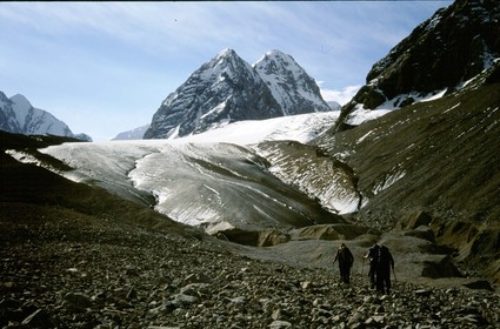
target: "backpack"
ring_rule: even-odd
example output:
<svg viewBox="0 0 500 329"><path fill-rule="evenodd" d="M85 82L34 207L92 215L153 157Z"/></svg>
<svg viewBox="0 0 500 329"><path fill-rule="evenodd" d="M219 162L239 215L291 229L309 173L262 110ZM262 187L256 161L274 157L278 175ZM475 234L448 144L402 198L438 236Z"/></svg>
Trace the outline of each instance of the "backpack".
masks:
<svg viewBox="0 0 500 329"><path fill-rule="evenodd" d="M354 261L353 255L352 254L348 248L343 248L339 250L339 263L349 265L347 266L351 267Z"/></svg>
<svg viewBox="0 0 500 329"><path fill-rule="evenodd" d="M376 260L378 265L383 267L387 267L393 263L392 258L392 256L389 250L386 246L381 246L378 250L377 256Z"/></svg>
<svg viewBox="0 0 500 329"><path fill-rule="evenodd" d="M379 251L380 247L377 245L375 245L370 248L369 249L368 254L368 258L370 262L370 264L374 265L378 264L379 256Z"/></svg>

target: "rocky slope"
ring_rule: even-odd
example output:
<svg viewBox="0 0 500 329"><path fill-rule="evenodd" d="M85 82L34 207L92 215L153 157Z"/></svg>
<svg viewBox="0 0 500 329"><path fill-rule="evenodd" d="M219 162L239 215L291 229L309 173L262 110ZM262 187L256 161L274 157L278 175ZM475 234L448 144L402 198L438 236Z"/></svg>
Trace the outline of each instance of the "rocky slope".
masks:
<svg viewBox="0 0 500 329"><path fill-rule="evenodd" d="M53 115L46 111L33 107L25 96L18 94L14 95L10 99L6 97L4 93L0 91L0 129L4 131L15 133L20 133L28 135L51 135L71 137L86 141L92 140L87 134L79 134L75 135L65 123L57 119Z"/></svg>
<svg viewBox="0 0 500 329"><path fill-rule="evenodd" d="M500 181L500 170L497 151L500 147L498 136L500 132L500 84L494 83L474 90L453 94L432 102L414 104L357 127L334 135L324 134L310 146L283 142L270 142L259 145L259 153L271 163L271 168L279 177L318 199L327 207L341 209L331 202L332 192L343 194L341 199L354 206L354 214L348 217L359 223L386 231L407 226L408 221L415 221L432 231L438 244L448 246L454 250L455 260L473 272L489 277L496 283L500 282L500 269L497 237L500 229L497 219L500 213L497 198Z"/></svg>
<svg viewBox="0 0 500 329"><path fill-rule="evenodd" d="M220 127L232 122L247 120L259 120L288 115L332 110L322 98L315 82L295 61L292 57L281 52L275 51L270 52L252 67L237 55L233 49L225 49L210 61L203 65L189 77L187 81L174 92L167 97L153 117L151 125L144 135L144 139L159 138L173 138L202 132L214 128Z"/></svg>
<svg viewBox="0 0 500 329"><path fill-rule="evenodd" d="M452 288L433 289L401 282L396 282L392 295L379 295L367 288L367 280L356 273L349 287L338 282L338 269L317 269L297 268L273 262L261 261L231 253L232 248L209 241L170 237L156 231L135 229L118 225L98 218L94 219L55 209L42 208L43 215L23 206L10 209L20 215L26 215L21 222L0 207L1 243L0 253L2 278L0 288L3 297L0 301L0 326L7 328L156 328L369 328L424 326L446 328L494 328L500 319L495 311L500 297L487 291Z"/></svg>
<svg viewBox="0 0 500 329"><path fill-rule="evenodd" d="M460 93L456 93L431 102L414 104L349 130L330 135L324 134L311 145L287 142L267 142L258 145L258 152L271 163L270 170L282 179L317 199L328 209L335 212L353 212L343 216L357 223L386 232L394 230L404 235L408 234L423 237L427 232L432 234L431 240L437 245L450 248L445 254L453 255L455 263L470 275L478 275L489 278L493 283L500 284L500 270L498 241L500 208L498 204L498 189L500 185L500 173L499 160L496 150L500 149L500 142L497 137L500 133L500 85L496 83ZM400 229L418 230L411 232L399 232Z"/></svg>
<svg viewBox="0 0 500 329"><path fill-rule="evenodd" d="M366 78L366 85L360 89L351 102L342 107L342 115L336 126L337 131L356 125L353 116L363 109L371 110L378 107L391 108L399 108L410 104L422 97L440 93L448 93L473 85L473 80L480 78L484 80L484 75L492 74L496 69L500 55L500 9L495 0L458 0L448 7L439 10L430 18L415 28L412 33L392 49L387 56L375 63Z"/></svg>

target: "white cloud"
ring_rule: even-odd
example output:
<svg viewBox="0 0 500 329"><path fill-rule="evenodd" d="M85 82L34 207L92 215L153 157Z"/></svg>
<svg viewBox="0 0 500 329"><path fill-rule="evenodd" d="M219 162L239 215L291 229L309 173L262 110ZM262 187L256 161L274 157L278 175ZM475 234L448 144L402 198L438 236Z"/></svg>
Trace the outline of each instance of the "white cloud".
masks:
<svg viewBox="0 0 500 329"><path fill-rule="evenodd" d="M347 86L339 90L329 89L325 89L321 88L320 91L322 96L325 101L335 101L342 105L343 105L350 101L352 98L361 87L361 85L355 85L351 86ZM321 82L317 83L321 85Z"/></svg>

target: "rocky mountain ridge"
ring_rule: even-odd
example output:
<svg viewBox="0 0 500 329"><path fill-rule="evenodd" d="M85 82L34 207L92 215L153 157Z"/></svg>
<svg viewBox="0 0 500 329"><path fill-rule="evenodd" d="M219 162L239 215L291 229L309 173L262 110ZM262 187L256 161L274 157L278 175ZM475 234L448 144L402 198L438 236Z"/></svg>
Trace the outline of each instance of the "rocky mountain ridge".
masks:
<svg viewBox="0 0 500 329"><path fill-rule="evenodd" d="M70 137L86 141L93 140L87 134L74 134L66 124L58 119L48 112L34 107L24 95L17 94L9 98L0 90L0 129L6 131L14 133L19 133L29 135L50 135Z"/></svg>
<svg viewBox="0 0 500 329"><path fill-rule="evenodd" d="M403 107L418 101L418 98L448 94L463 88L478 87L490 75L498 76L500 61L500 9L495 0L458 0L448 7L440 9L430 18L415 28L412 33L392 49L389 54L374 64L366 79L366 85L362 87L349 103L343 106L342 114L334 130L342 130L358 124L354 118L359 112L381 108L393 109Z"/></svg>
<svg viewBox="0 0 500 329"><path fill-rule="evenodd" d="M147 139L156 138L174 138L198 133L233 122L245 120L261 120L286 115L323 111L329 111L330 107L323 100L315 83L295 61L292 57L281 52L275 51L270 52L257 63L253 67L238 56L233 49L225 49L208 62L204 64L189 77L185 83L167 97L153 117L150 127L143 136Z"/></svg>

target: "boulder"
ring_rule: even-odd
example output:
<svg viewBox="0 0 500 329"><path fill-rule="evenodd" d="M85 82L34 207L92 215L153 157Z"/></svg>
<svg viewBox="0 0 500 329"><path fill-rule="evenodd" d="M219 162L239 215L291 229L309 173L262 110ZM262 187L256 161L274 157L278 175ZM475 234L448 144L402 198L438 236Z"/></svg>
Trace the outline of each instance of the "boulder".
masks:
<svg viewBox="0 0 500 329"><path fill-rule="evenodd" d="M276 245L287 242L291 239L289 235L278 230L273 229L269 229L261 231L255 231L245 230L238 228L233 228L226 230L217 232L215 236L219 239L233 242L245 245L263 247L267 247Z"/></svg>
<svg viewBox="0 0 500 329"><path fill-rule="evenodd" d="M277 320L275 321L273 321L269 326L270 329L279 329L292 328L292 324L290 322Z"/></svg>
<svg viewBox="0 0 500 329"><path fill-rule="evenodd" d="M92 299L83 294L79 293L67 293L64 298L64 302L65 306L76 311L81 311L91 307L93 304Z"/></svg>
<svg viewBox="0 0 500 329"><path fill-rule="evenodd" d="M404 233L402 233L406 236L411 236L426 240L431 242L435 242L435 236L433 231L430 227L422 225L413 230L408 231Z"/></svg>
<svg viewBox="0 0 500 329"><path fill-rule="evenodd" d="M290 240L290 236L277 230L266 230L259 233L258 246L261 247L265 247L272 246L283 243L287 242Z"/></svg>
<svg viewBox="0 0 500 329"><path fill-rule="evenodd" d="M428 213L422 210L416 210L400 220L397 226L397 228L402 229L415 229L418 227L423 226L427 226L431 223L432 219L432 216Z"/></svg>
<svg viewBox="0 0 500 329"><path fill-rule="evenodd" d="M293 240L351 240L359 236L368 232L368 228L362 226L351 224L320 224L318 225L314 225L298 229L292 230L290 234L291 234Z"/></svg>
<svg viewBox="0 0 500 329"><path fill-rule="evenodd" d="M216 236L218 239L225 240L240 244L252 246L257 246L259 242L260 235L258 231L249 231L236 228L226 230L217 232Z"/></svg>
<svg viewBox="0 0 500 329"><path fill-rule="evenodd" d="M479 289L483 290L494 291L494 290L491 285L487 280L476 280L474 281L468 282L464 284L464 286L470 289Z"/></svg>
<svg viewBox="0 0 500 329"><path fill-rule="evenodd" d="M421 276L426 277L433 278L456 277L462 277L462 275L453 263L451 256L443 256L434 256L435 260L428 260L423 262L423 267Z"/></svg>

